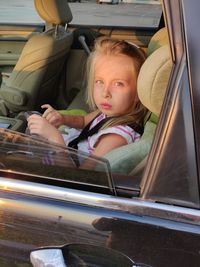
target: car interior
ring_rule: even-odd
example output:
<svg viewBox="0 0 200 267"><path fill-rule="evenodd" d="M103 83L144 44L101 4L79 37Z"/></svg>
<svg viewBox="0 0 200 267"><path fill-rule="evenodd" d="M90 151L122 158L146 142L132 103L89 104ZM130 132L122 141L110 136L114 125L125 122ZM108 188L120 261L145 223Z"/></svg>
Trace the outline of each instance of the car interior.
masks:
<svg viewBox="0 0 200 267"><path fill-rule="evenodd" d="M35 110L39 109L44 98L50 103L52 103L56 95L55 88L55 84L58 83L58 79L71 46L73 38L73 33L67 30L67 24L72 20L72 15L69 6L58 4L63 1L54 2L48 6L47 2L39 1L35 0L35 7L39 15L45 22L52 26L43 32L33 36L29 39L24 47L18 60L13 70L7 79L2 82L0 90L1 104L0 106L1 112L4 116L10 116L14 113L25 110ZM55 11L59 8L58 12Z"/></svg>
<svg viewBox="0 0 200 267"><path fill-rule="evenodd" d="M72 20L72 15L68 3L61 1L52 1L45 5L42 0L35 0L35 6L39 15L45 22L46 27L45 32L34 34L28 39L14 68L8 76L3 78L0 90L1 103L0 101L1 122L8 125L7 128L24 133L26 126L25 111L40 110L40 105L44 103L50 103L63 114L86 114L89 109L85 100L85 74L87 57L93 46L95 39L101 35L108 35L114 38L120 38L135 43L147 52L147 58L142 67L138 79L138 94L141 101L149 111L144 122L144 132L140 141L115 149L104 156L104 159L109 162L112 173L116 173L121 174L123 178L113 176L114 182L122 190L118 190L123 194L123 189L132 196L137 184L137 179L124 178L124 175L128 177L139 177L138 185L141 181L141 173L146 163L156 129L158 120L170 75L172 67L172 62L167 31L165 27L158 29L155 33L147 34L138 32L133 39L132 32L123 30L93 29L81 28L77 29L68 27L68 23ZM134 40L138 33L138 39ZM60 127L61 132L64 127Z"/></svg>

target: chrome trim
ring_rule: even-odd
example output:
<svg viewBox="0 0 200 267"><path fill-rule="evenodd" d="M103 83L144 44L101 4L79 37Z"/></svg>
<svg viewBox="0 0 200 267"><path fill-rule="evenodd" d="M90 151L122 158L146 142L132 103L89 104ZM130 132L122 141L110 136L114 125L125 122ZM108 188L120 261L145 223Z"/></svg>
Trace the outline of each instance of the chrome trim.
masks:
<svg viewBox="0 0 200 267"><path fill-rule="evenodd" d="M94 207L98 207L128 213L129 215L148 216L152 218L156 217L157 218L170 220L183 223L188 223L198 227L196 230L200 234L200 210L197 210L189 208L180 207L164 204L156 203L136 198L129 199L125 198L106 195L100 194L98 193L86 192L73 189L63 188L57 186L47 185L24 181L0 177L0 190L4 191L20 193L28 195L54 199L58 200L62 200L75 203L82 204ZM167 224L163 222L166 225Z"/></svg>
<svg viewBox="0 0 200 267"><path fill-rule="evenodd" d="M68 28L68 24L66 22L64 29L66 32Z"/></svg>
<svg viewBox="0 0 200 267"><path fill-rule="evenodd" d="M59 36L58 35L58 33L59 25L56 25L55 28L55 37Z"/></svg>

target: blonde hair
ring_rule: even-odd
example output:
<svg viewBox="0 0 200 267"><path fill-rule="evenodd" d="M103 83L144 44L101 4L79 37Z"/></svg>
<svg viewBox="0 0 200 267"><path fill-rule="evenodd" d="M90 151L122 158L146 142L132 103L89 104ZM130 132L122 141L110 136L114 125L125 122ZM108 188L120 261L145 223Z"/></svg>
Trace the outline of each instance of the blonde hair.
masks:
<svg viewBox="0 0 200 267"><path fill-rule="evenodd" d="M93 94L94 82L95 66L98 56L105 55L125 55L132 58L134 68L136 77L137 78L141 67L146 58L145 54L139 47L135 45L122 40L113 39L109 37L100 37L96 39L94 48L89 57L87 63L87 102L92 110L96 110L97 108L94 101ZM147 110L142 104L139 99L136 91L136 96L133 104L131 109L128 114L120 115L122 116L115 117L108 121L102 128L106 128L115 125L122 125L127 124L136 123L140 125L143 124L143 120Z"/></svg>

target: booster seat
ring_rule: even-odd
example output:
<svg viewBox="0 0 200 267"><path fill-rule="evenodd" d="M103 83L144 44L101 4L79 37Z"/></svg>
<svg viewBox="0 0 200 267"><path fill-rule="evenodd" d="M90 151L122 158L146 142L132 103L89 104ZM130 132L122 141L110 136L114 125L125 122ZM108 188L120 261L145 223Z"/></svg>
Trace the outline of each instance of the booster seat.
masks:
<svg viewBox="0 0 200 267"><path fill-rule="evenodd" d="M150 150L157 124L158 116L159 116L168 82L172 66L172 63L168 41L167 33L165 28L163 28L154 35L151 40L148 47L147 54L148 56L141 69L138 78L138 95L140 99L144 106L146 106L150 113L150 115L144 126L144 133L139 141L113 150L103 157L108 160L110 164L112 172L115 172L129 175L133 173L133 171L147 156Z"/></svg>

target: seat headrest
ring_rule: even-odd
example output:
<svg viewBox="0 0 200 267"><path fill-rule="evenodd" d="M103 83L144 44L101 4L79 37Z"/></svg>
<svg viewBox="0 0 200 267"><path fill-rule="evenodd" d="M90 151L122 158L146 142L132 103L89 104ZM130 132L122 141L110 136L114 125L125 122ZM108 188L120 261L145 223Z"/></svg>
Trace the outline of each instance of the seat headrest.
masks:
<svg viewBox="0 0 200 267"><path fill-rule="evenodd" d="M72 19L72 14L69 6L67 0L34 0L35 6L36 9L40 17L46 22L57 25L69 23Z"/></svg>
<svg viewBox="0 0 200 267"><path fill-rule="evenodd" d="M157 49L162 46L166 44L170 44L169 43L168 37L167 30L166 28L162 28L154 34L149 43L147 50L147 55L149 56L151 54Z"/></svg>
<svg viewBox="0 0 200 267"><path fill-rule="evenodd" d="M172 61L170 52L169 45L164 45L153 52L146 60L142 66L139 73L137 87L138 91L138 95L140 99L144 106L146 106L149 110L157 115L159 115L163 101L168 82L172 67Z"/></svg>

